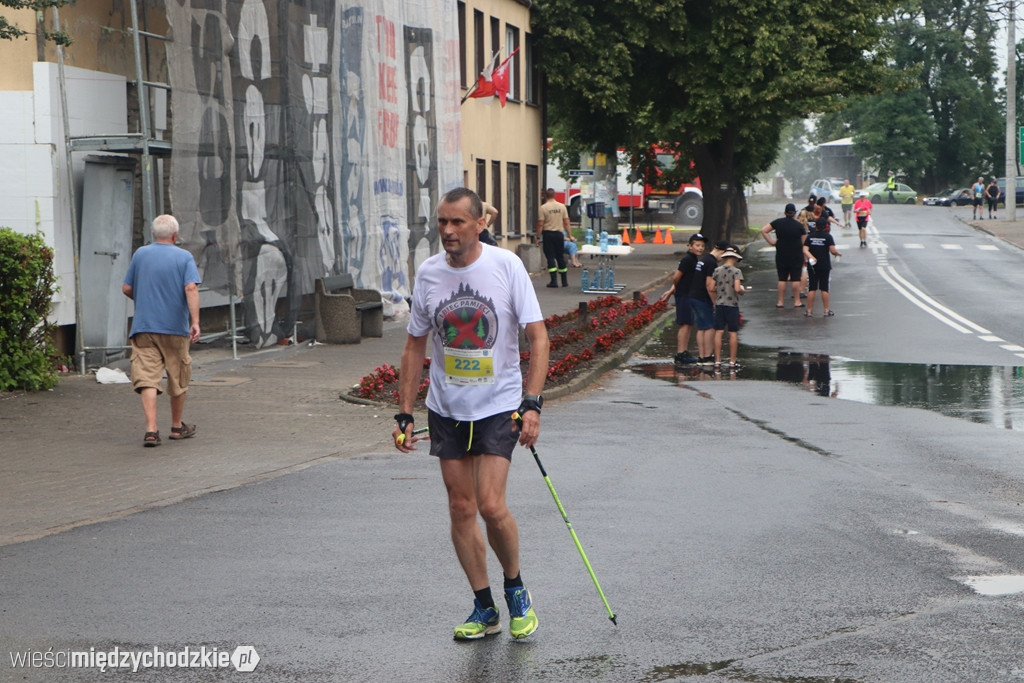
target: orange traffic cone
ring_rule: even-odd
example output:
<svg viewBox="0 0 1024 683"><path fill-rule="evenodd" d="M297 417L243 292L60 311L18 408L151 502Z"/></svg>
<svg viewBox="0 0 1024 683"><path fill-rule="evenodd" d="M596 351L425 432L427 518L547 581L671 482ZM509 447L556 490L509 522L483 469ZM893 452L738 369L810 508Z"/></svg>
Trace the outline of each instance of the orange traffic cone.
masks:
<svg viewBox="0 0 1024 683"><path fill-rule="evenodd" d="M633 243L636 244L644 244L645 242L643 235L640 229L636 227Z"/></svg>
<svg viewBox="0 0 1024 683"><path fill-rule="evenodd" d="M621 245L629 245L630 241L628 232L628 228L621 230Z"/></svg>
<svg viewBox="0 0 1024 683"><path fill-rule="evenodd" d="M655 244L662 244L664 243L661 232L660 228L655 228L655 236L652 243Z"/></svg>
<svg viewBox="0 0 1024 683"><path fill-rule="evenodd" d="M666 228L664 244L669 245L673 245L672 232L670 228Z"/></svg>

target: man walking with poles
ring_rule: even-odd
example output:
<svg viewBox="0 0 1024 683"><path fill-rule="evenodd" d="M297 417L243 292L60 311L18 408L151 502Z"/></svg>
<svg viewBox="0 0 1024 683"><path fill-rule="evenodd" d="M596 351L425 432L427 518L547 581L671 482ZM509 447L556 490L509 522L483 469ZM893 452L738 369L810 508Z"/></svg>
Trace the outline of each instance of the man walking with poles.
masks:
<svg viewBox="0 0 1024 683"><path fill-rule="evenodd" d="M447 493L453 546L475 596L472 614L454 629L455 640L479 639L502 630L500 616L489 585L485 540L476 516L483 518L488 541L504 571L504 599L510 611L510 634L521 640L536 631L538 620L520 573L518 526L506 504L506 484L515 443L532 448L539 437L543 387L549 360L548 335L536 295L528 274L519 258L506 250L481 244L478 237L486 225L479 196L464 187L446 192L437 209L438 227L444 251L427 259L416 273L407 338L401 361L399 411L392 434L397 448L405 454L415 449L413 409L429 340L431 347L430 384L426 400L431 454L437 456ZM524 328L531 352L524 397L520 368L519 329Z"/></svg>

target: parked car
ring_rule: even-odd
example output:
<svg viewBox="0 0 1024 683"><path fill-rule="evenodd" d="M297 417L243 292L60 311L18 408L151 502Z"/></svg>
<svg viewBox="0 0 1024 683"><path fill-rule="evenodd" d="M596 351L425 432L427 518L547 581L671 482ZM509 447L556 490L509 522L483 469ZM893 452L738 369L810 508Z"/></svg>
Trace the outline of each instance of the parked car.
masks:
<svg viewBox="0 0 1024 683"><path fill-rule="evenodd" d="M889 200L889 193L886 182L880 182L870 185L864 190L873 204L887 203ZM904 183L896 183L896 188L893 194L896 203L916 204L917 192Z"/></svg>
<svg viewBox="0 0 1024 683"><path fill-rule="evenodd" d="M1024 177L1016 177L1016 204L1019 205L1024 204ZM1006 194L1006 177L997 178L997 184L1000 189L1001 196L1000 200L1005 204Z"/></svg>
<svg viewBox="0 0 1024 683"><path fill-rule="evenodd" d="M825 196L830 203L839 203L841 200L839 193L839 188L844 184L844 179L838 178L825 178L816 180L812 183L809 192L817 197Z"/></svg>
<svg viewBox="0 0 1024 683"><path fill-rule="evenodd" d="M922 204L930 206L962 206L971 204L970 188L950 188L941 192L934 196L925 198Z"/></svg>

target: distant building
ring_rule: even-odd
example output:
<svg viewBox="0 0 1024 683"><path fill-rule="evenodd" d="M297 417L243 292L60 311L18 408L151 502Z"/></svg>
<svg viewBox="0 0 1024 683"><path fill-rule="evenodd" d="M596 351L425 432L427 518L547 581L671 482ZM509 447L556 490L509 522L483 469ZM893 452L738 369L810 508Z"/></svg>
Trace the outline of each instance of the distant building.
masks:
<svg viewBox="0 0 1024 683"><path fill-rule="evenodd" d="M853 141L851 136L818 145L820 160L820 178L849 178L855 187L862 187L866 182L862 169L863 161L853 153Z"/></svg>

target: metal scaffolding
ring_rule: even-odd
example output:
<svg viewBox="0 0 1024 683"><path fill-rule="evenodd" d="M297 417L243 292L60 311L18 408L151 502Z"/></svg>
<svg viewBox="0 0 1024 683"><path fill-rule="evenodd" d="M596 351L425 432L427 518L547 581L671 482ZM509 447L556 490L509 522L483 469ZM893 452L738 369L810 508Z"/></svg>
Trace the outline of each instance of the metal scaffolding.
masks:
<svg viewBox="0 0 1024 683"><path fill-rule="evenodd" d="M138 0L129 0L131 15L131 26L128 30L132 37L135 79L139 113L138 133L77 136L71 134L63 45L57 45L58 82L64 134L75 282L76 344L80 373L85 374L86 351L120 350L128 347L87 347L84 341L80 258L81 238L77 215L72 154L76 152L101 152L139 156L141 161L142 199L144 224L149 225L155 217L156 198L153 161L155 157L168 157L172 147L169 141L154 138L150 120L150 88L170 89L169 85L146 80L143 71L143 41L148 39L167 40L166 37L140 29L138 6ZM54 24L59 27L60 17L58 7L52 9Z"/></svg>

